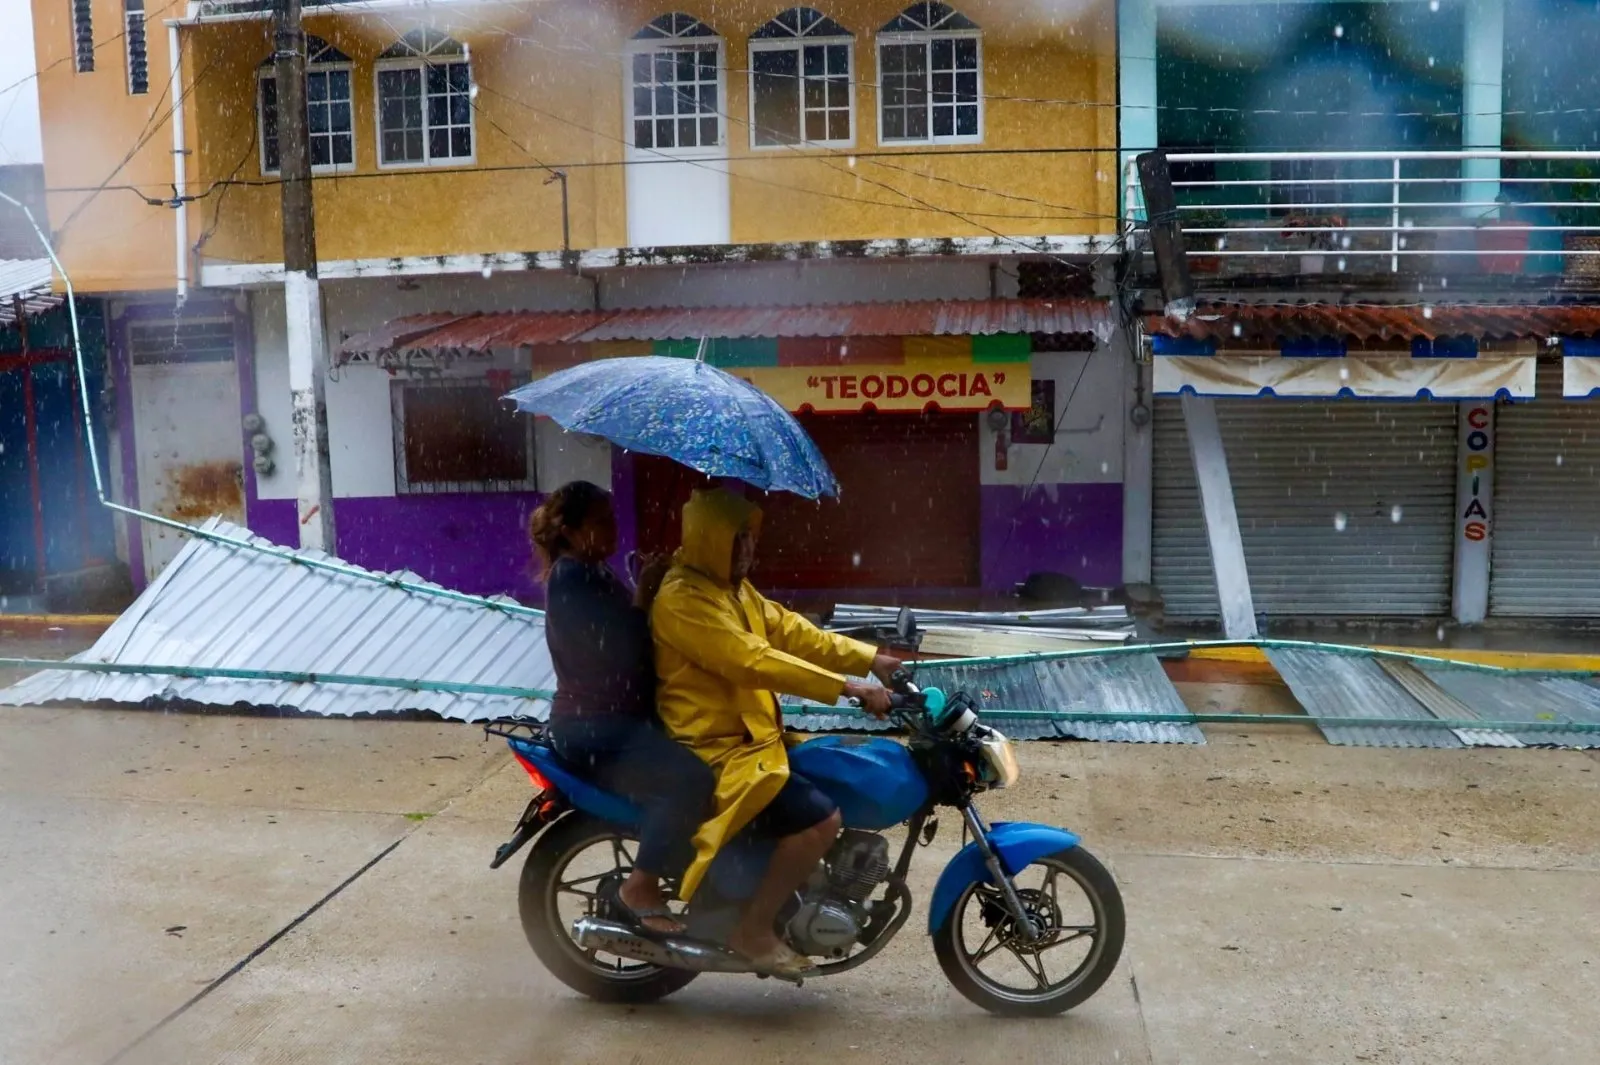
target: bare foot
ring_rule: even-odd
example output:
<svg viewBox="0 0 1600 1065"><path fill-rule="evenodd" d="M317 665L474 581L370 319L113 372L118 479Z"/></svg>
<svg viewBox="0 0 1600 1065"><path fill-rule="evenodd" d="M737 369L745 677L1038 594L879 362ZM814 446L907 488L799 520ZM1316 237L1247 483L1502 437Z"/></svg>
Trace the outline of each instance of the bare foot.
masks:
<svg viewBox="0 0 1600 1065"><path fill-rule="evenodd" d="M686 926L665 912L667 908L667 901L661 890L659 881L630 877L620 888L618 894L622 903L638 916L640 924L648 930L662 934L677 935L686 931Z"/></svg>

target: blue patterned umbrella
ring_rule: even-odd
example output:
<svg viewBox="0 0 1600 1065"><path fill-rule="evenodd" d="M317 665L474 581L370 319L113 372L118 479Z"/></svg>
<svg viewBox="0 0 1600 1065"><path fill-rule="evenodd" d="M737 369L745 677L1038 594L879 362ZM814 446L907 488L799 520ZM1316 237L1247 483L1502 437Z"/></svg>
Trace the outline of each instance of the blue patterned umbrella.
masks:
<svg viewBox="0 0 1600 1065"><path fill-rule="evenodd" d="M838 494L838 483L817 447L789 412L751 384L697 360L657 356L601 359L575 366L516 389L505 397L525 412L549 417L569 431L600 436L626 449L669 458L709 476L733 478L762 489L791 492L809 499Z"/></svg>

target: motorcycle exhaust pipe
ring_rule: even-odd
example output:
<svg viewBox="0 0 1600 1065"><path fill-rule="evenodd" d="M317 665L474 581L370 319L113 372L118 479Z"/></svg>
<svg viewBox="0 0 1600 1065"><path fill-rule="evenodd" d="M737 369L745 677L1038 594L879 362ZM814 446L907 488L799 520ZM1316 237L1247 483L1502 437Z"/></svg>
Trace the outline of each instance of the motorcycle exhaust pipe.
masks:
<svg viewBox="0 0 1600 1065"><path fill-rule="evenodd" d="M645 936L632 926L593 917L583 917L574 922L572 927L573 939L582 949L604 951L618 956L663 967L702 972L743 973L753 971L747 961L731 951L717 945L680 936Z"/></svg>

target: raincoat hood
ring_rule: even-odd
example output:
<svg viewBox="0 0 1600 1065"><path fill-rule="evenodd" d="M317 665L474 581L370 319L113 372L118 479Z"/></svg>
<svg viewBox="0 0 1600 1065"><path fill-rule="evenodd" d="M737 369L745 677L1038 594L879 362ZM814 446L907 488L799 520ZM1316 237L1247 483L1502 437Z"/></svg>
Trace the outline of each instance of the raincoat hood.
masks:
<svg viewBox="0 0 1600 1065"><path fill-rule="evenodd" d="M695 490L682 510L682 545L675 557L676 562L726 586L731 584L733 545L740 530L749 526L752 532L759 532L761 509L754 504L722 488Z"/></svg>

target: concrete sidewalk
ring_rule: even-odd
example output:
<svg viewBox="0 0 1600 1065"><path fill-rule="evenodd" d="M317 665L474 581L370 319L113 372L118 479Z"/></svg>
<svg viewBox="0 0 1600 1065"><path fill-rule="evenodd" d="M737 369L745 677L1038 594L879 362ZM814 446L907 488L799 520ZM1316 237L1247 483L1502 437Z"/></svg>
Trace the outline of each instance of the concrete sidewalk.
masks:
<svg viewBox="0 0 1600 1065"><path fill-rule="evenodd" d="M916 917L881 958L857 971L797 990L747 978L704 977L660 1007L627 1010L580 1001L544 973L524 943L515 913L516 869L486 869L528 796L526 779L496 744L463 725L195 716L63 709L0 713L0 906L0 1062L562 1062L1148 1062L1163 1065L1234 1065L1239 1062L1583 1062L1600 1042L1600 932L1591 920L1600 874L1600 758L1571 752L1335 749L1301 724L1234 732L1209 729L1207 747L1024 744L1022 785L984 803L987 815L1071 825L1116 871L1127 897L1130 939L1121 969L1098 997L1069 1015L1047 1022L996 1021L948 988ZM949 827L915 862L918 910L958 835Z"/></svg>

